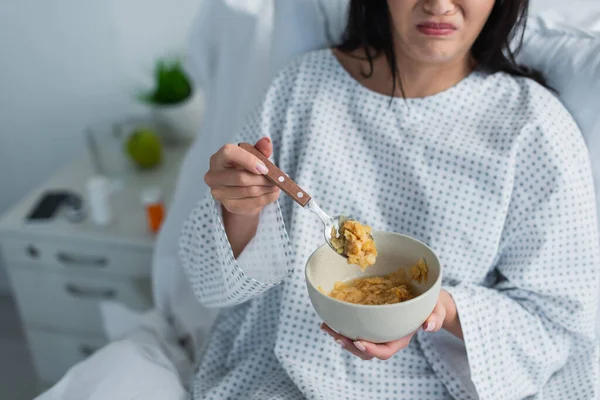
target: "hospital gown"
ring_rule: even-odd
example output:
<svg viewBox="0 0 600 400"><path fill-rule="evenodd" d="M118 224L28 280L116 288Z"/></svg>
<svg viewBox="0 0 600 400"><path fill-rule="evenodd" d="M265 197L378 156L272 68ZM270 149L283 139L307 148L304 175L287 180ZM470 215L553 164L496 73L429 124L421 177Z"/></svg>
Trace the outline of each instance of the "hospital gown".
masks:
<svg viewBox="0 0 600 400"><path fill-rule="evenodd" d="M597 353L594 330L600 257L591 173L585 145L571 116L550 92L531 80L477 70L454 86L430 97L410 99L393 98L369 90L351 77L328 49L304 55L277 75L258 110L252 114L236 141L252 142L269 135L274 145L273 161L313 197L329 215L350 214L377 230L405 233L426 243L437 253L444 266L443 287L455 298L469 362L461 367L451 359L451 340L441 340L446 333L417 332L409 346L387 361L364 361L345 351L318 327L321 322L310 302L305 284L304 265L310 254L324 241L319 219L284 195L262 211L256 235L235 261L222 224L220 207L210 195L201 200L186 222L181 239L180 257L198 300L207 306L223 308L194 375L194 399L474 399L516 399L531 396L538 399L594 399Z"/></svg>

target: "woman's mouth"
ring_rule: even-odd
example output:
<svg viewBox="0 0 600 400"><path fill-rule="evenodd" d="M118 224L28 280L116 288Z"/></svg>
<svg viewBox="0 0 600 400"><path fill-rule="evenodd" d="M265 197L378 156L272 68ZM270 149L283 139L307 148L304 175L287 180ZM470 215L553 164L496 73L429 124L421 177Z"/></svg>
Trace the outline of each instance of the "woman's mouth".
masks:
<svg viewBox="0 0 600 400"><path fill-rule="evenodd" d="M456 26L448 23L423 22L417 25L417 29L422 33L429 36L446 36L450 35L457 30Z"/></svg>

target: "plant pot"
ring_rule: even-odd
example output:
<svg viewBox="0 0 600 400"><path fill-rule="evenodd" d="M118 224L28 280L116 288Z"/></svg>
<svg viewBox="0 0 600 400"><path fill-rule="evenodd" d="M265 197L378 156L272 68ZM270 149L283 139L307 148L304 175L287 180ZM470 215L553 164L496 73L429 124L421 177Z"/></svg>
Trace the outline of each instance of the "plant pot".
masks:
<svg viewBox="0 0 600 400"><path fill-rule="evenodd" d="M193 95L181 103L170 105L162 105L154 104L150 105L153 120L162 139L167 143L176 143L190 141L194 138L199 129L203 113L203 97L199 91L195 91Z"/></svg>

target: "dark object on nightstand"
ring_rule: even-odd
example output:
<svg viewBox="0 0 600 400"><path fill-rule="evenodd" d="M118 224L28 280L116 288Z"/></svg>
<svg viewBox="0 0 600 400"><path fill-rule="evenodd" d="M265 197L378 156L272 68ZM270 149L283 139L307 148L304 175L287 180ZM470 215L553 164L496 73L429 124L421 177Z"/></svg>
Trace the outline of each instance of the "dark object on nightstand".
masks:
<svg viewBox="0 0 600 400"><path fill-rule="evenodd" d="M70 222L80 222L85 216L83 209L81 196L75 193L67 191L52 191L50 192L46 192L27 216L27 221L41 221L53 219L61 208L64 213L64 215Z"/></svg>
<svg viewBox="0 0 600 400"><path fill-rule="evenodd" d="M55 215L62 204L66 196L65 192L46 192L43 196L37 203L33 210L28 214L27 219L29 221L36 221L52 219Z"/></svg>

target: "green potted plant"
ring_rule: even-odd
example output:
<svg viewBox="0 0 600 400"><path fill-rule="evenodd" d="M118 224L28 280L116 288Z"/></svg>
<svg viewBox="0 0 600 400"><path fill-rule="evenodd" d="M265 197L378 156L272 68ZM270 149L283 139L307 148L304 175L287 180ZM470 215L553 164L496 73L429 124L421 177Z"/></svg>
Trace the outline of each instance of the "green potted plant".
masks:
<svg viewBox="0 0 600 400"><path fill-rule="evenodd" d="M141 101L150 107L155 122L160 133L165 141L179 141L193 138L200 125L202 113L202 100L200 94L195 91L191 81L185 71L180 60L176 59L159 59L156 63L154 70L154 86L152 90L142 93L139 97Z"/></svg>

